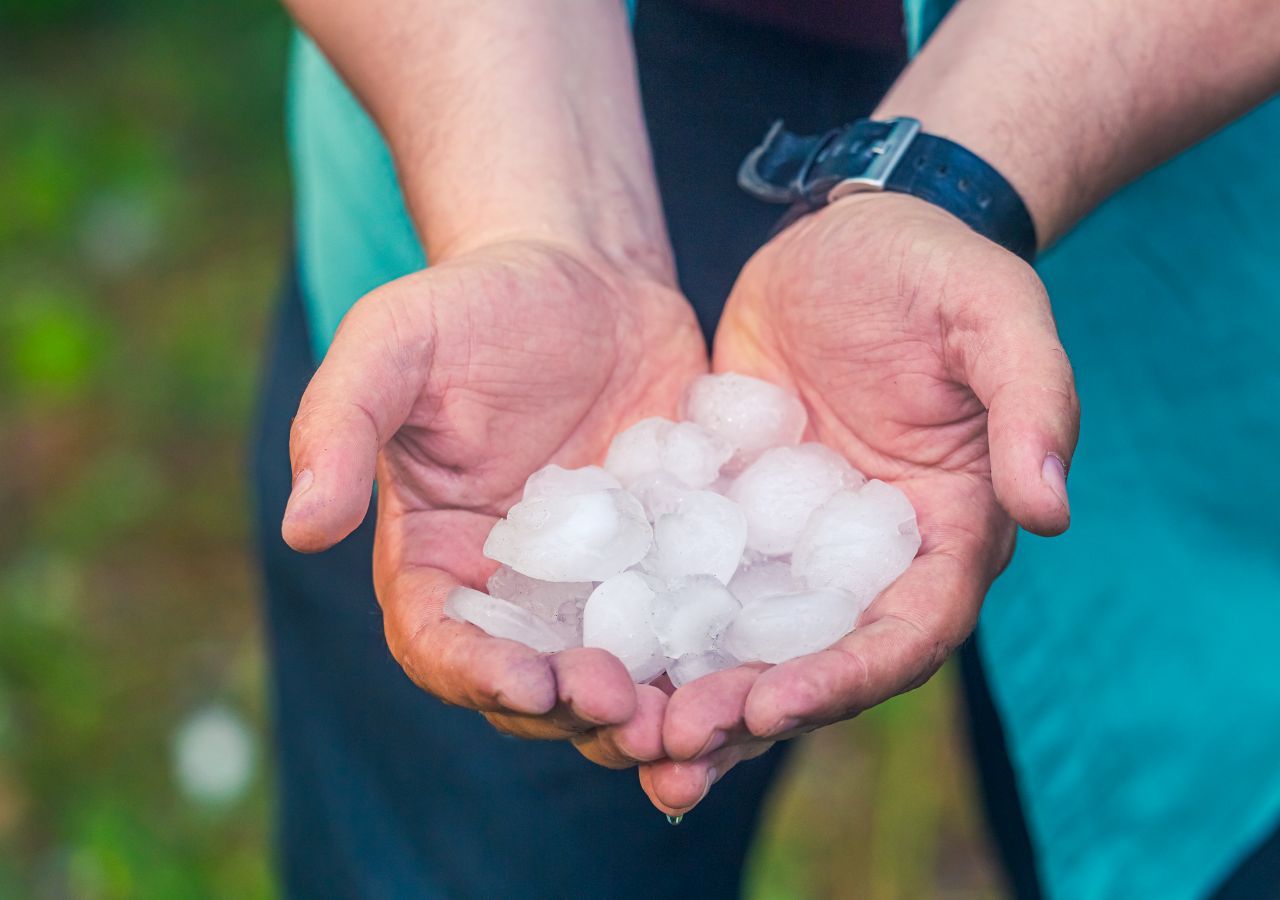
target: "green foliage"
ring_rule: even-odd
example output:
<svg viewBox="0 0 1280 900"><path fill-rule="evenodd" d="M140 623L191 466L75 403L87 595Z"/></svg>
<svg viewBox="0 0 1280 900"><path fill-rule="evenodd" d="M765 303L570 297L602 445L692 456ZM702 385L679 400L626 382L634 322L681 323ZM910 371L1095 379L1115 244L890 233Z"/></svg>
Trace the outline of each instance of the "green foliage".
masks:
<svg viewBox="0 0 1280 900"><path fill-rule="evenodd" d="M104 350L107 336L83 298L41 284L29 293L18 293L0 313L3 318L0 334L9 351L4 360L7 387L29 395L22 399L38 402L73 399L85 386Z"/></svg>
<svg viewBox="0 0 1280 900"><path fill-rule="evenodd" d="M289 221L280 111L288 22L270 0L208 4L2 0L0 12L0 324L0 682L0 897L150 898L269 897L275 893L270 872L269 771L255 774L247 791L214 810L188 797L175 779L171 751L174 733L193 711L216 701L238 711L266 759L256 585L244 548L248 526L241 471L261 335L279 277Z"/></svg>

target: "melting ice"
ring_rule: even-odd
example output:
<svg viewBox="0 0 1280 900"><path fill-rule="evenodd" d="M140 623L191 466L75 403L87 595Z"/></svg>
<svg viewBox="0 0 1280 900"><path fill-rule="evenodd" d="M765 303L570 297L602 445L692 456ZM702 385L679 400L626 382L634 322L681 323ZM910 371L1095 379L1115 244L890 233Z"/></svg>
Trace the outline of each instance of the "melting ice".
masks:
<svg viewBox="0 0 1280 900"><path fill-rule="evenodd" d="M807 423L803 403L780 386L736 373L696 378L683 399L684 422L649 417L614 438L603 465L569 470L550 464L529 477L522 498L491 530L484 553L501 564L487 584L488 594L460 586L447 597L446 613L498 637L519 641L543 653L579 646L601 647L618 657L636 682L647 682L666 672L676 686L747 661L777 663L824 649L852 630L862 611L908 567L921 545L913 507L902 491L879 480L868 480L836 452L818 443L800 443Z"/></svg>

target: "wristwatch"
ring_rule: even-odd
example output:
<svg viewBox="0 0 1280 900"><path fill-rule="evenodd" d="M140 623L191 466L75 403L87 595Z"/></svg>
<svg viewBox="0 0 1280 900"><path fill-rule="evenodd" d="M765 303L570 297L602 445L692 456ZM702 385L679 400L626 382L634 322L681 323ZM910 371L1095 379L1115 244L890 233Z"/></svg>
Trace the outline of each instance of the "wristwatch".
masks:
<svg viewBox="0 0 1280 900"><path fill-rule="evenodd" d="M945 209L979 233L1031 263L1038 247L1034 224L1021 197L1002 175L978 156L948 139L922 132L919 120L903 117L883 121L861 119L822 135L798 136L784 130L782 120L774 122L761 144L749 153L739 169L738 183L746 192L763 201L792 204L775 230L780 230L802 216L853 192L888 191L912 195Z"/></svg>

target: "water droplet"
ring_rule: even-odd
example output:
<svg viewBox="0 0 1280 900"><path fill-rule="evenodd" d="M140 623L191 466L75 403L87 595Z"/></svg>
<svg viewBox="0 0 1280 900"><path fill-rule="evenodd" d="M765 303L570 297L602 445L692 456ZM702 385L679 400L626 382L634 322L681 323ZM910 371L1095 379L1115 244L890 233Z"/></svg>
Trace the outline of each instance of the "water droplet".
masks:
<svg viewBox="0 0 1280 900"><path fill-rule="evenodd" d="M670 825L675 826L680 824L684 817L683 813L675 816L670 815L666 815L666 819Z"/></svg>

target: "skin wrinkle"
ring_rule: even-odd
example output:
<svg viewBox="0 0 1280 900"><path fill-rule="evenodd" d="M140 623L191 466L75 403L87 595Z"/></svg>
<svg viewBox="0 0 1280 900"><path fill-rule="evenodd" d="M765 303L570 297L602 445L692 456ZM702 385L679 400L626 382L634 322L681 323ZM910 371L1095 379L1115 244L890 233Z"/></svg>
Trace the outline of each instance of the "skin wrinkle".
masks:
<svg viewBox="0 0 1280 900"><path fill-rule="evenodd" d="M970 435L955 443L951 449L940 448L936 456L918 456L914 462L916 472L923 475L931 474L931 470L941 469L958 474L962 473L989 476L991 470L987 440L987 415L985 410L980 409L967 418L950 423L945 426ZM924 429L916 429L920 443L925 444L929 439Z"/></svg>
<svg viewBox="0 0 1280 900"><path fill-rule="evenodd" d="M637 712L631 719L617 726L596 729L573 739L576 747L591 760L615 769L630 767L637 760L651 760L661 758L663 754L661 745L643 747L634 745L633 741L638 735L643 739L641 728L652 734L659 728L666 703L666 697L658 689L651 686L639 686L637 690ZM656 705L656 723L652 721L655 717L655 701Z"/></svg>
<svg viewBox="0 0 1280 900"><path fill-rule="evenodd" d="M499 686L490 669L482 666L476 666L472 659L476 648L472 641L453 641L442 644L436 638L439 631L431 626L438 626L443 619L443 613L437 613L435 617L425 617L414 629L405 648L405 660L422 680L416 683L434 693L443 691L443 697L456 706L459 701L453 698L460 693L466 705L485 706L491 704L502 705L498 698ZM471 682L459 692L449 677L439 674L451 671L470 671L474 673ZM419 669L413 661L420 658L427 661L425 668ZM538 667L543 675L546 667L544 663ZM516 666L508 667L508 672L516 672ZM454 627L466 627L459 623L450 623ZM516 664L522 669L527 669L528 665ZM503 642L526 649L513 642Z"/></svg>
<svg viewBox="0 0 1280 900"><path fill-rule="evenodd" d="M884 477L891 480L906 481L923 476L927 477L933 474L928 460L919 460L891 459L863 442L855 434L848 437L855 442L851 447L848 439L841 440L842 436L821 427L818 433L819 438L825 443L842 443L853 452L846 454L860 460L873 459L873 464L865 466L864 473L874 477ZM822 395L811 393L805 393L806 403L819 414L819 420L824 421L833 416L831 407Z"/></svg>
<svg viewBox="0 0 1280 900"><path fill-rule="evenodd" d="M399 318L407 312L394 303L379 306L379 311L386 320L389 333L384 338L387 358L395 362L395 368L403 387L400 393L407 394L406 386L425 383L424 370L430 367L435 330L431 329L424 334L419 334L419 328L404 328ZM422 306L430 311L432 306L429 294Z"/></svg>
<svg viewBox="0 0 1280 900"><path fill-rule="evenodd" d="M858 674L850 679L851 683L866 684L870 681L870 668L863 654L849 651L838 643L830 649L833 654L847 660L849 666ZM863 710L851 707L840 714L839 718L847 718Z"/></svg>

